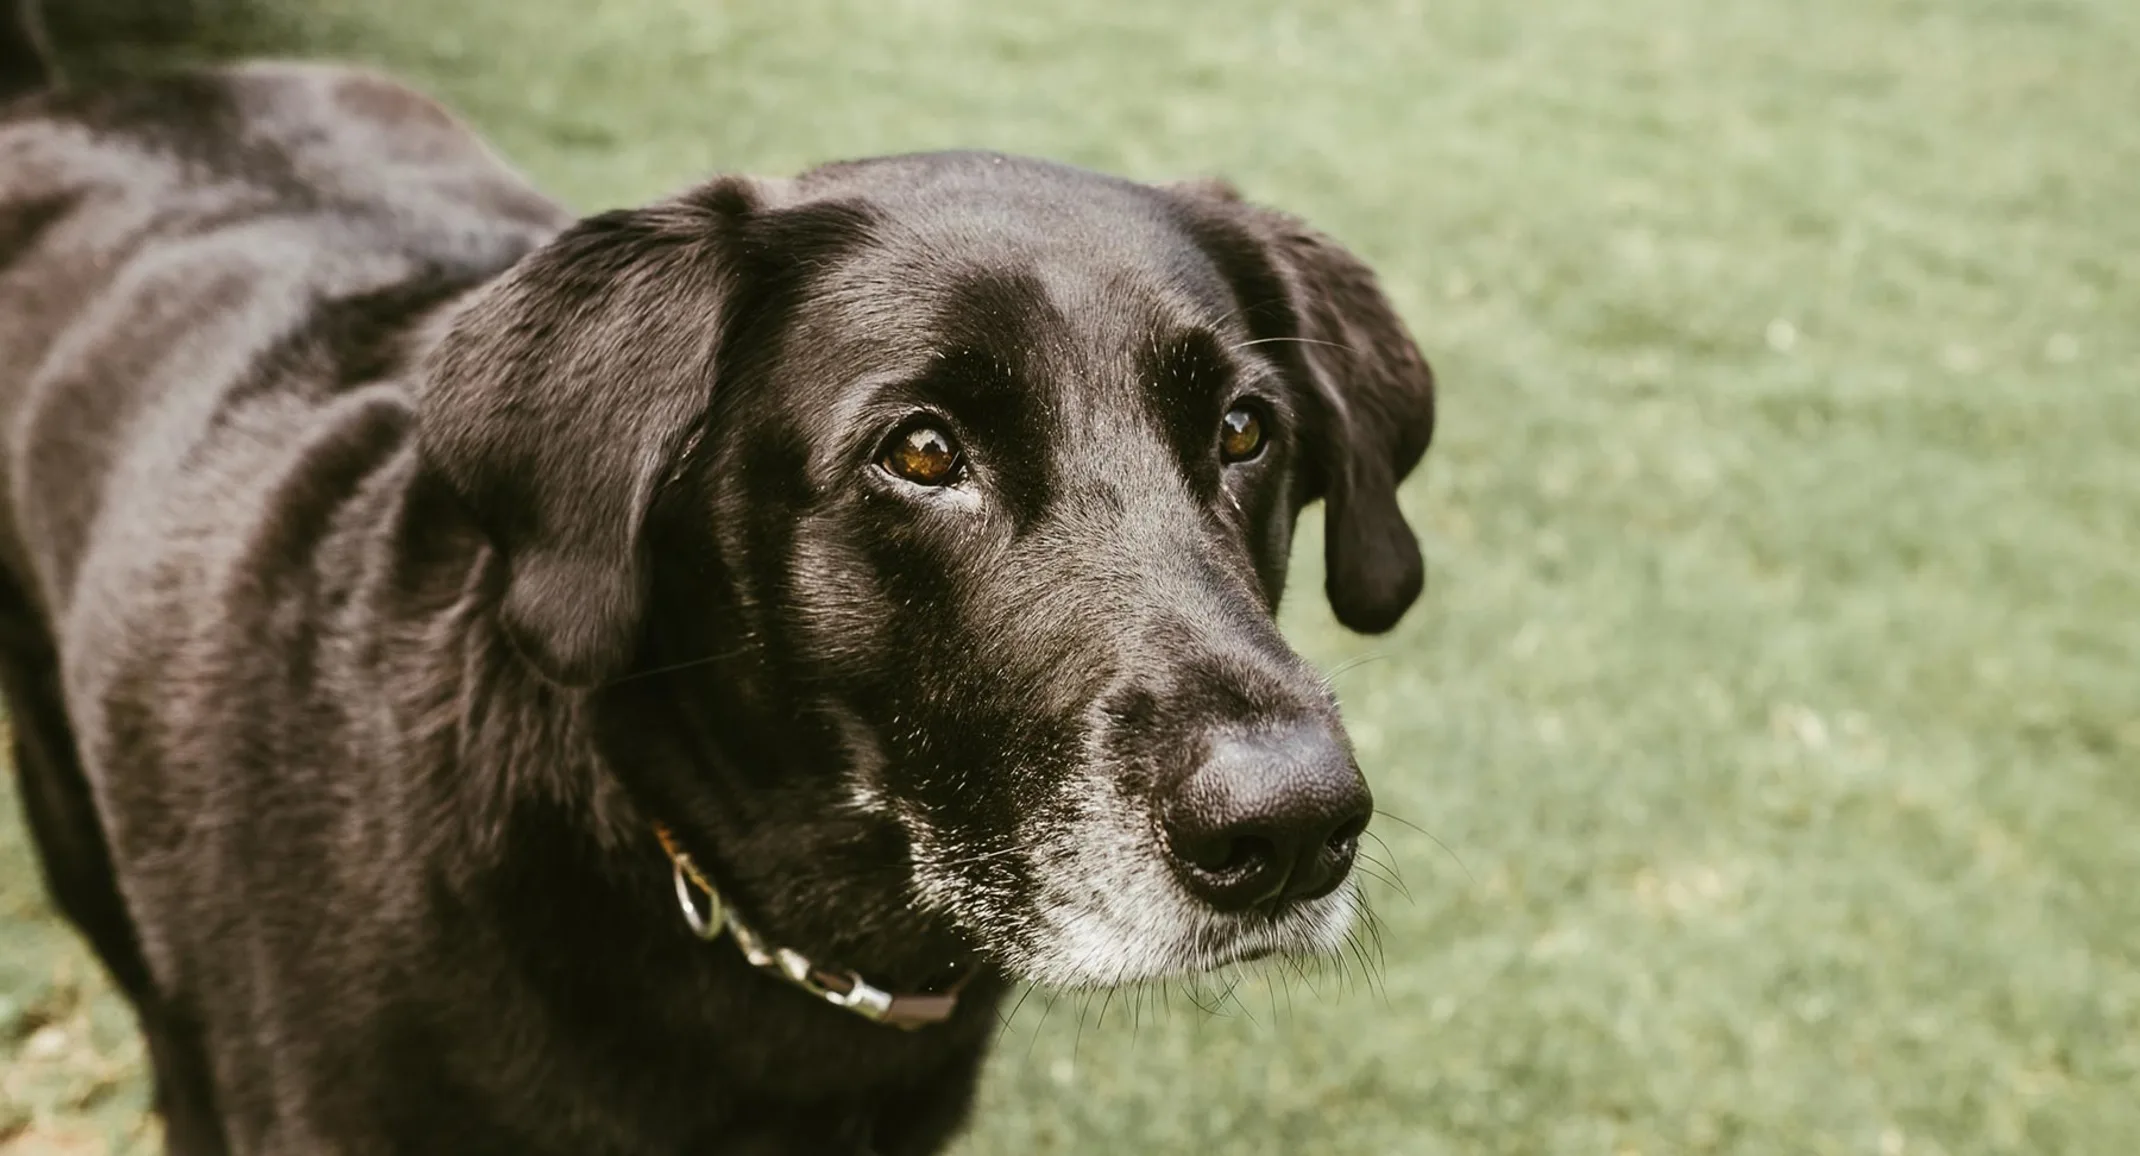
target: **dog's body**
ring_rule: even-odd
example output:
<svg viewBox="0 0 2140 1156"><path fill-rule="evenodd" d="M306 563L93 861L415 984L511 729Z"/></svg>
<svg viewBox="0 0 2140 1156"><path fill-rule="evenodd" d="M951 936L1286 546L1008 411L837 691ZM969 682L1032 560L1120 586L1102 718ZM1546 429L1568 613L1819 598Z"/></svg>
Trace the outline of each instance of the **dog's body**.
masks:
<svg viewBox="0 0 2140 1156"><path fill-rule="evenodd" d="M1008 978L1098 984L1335 943L1351 910L1343 874L1366 805L1325 689L1270 628L1296 511L1331 498L1331 597L1350 624L1386 628L1418 590L1418 563L1391 489L1426 447L1430 381L1366 274L1322 240L1213 191L1156 189L976 154L833 166L794 182L722 181L669 204L573 224L432 103L384 79L345 70L260 66L0 105L0 647L24 804L54 893L139 1009L173 1152L932 1153L960 1124ZM901 1032L816 1002L685 929L653 824L667 824L759 930L888 987L959 993L946 1022ZM869 453L886 431L941 427L967 442L955 482L903 480ZM1198 441L1240 382L1258 391L1269 447L1202 467ZM1184 851L1217 823L1218 852Z"/></svg>

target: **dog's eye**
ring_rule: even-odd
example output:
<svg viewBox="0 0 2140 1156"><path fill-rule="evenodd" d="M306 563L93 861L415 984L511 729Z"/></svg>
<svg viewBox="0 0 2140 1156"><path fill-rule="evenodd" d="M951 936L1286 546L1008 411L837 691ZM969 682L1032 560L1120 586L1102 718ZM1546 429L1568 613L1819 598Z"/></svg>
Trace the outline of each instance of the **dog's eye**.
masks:
<svg viewBox="0 0 2140 1156"><path fill-rule="evenodd" d="M941 488L958 481L963 471L963 460L958 445L948 433L934 425L917 424L895 434L886 445L878 464L890 473L918 485Z"/></svg>
<svg viewBox="0 0 2140 1156"><path fill-rule="evenodd" d="M1256 408L1246 405L1236 405L1222 417L1220 436L1220 448L1223 459L1230 464L1248 461L1258 456L1265 447L1267 436L1263 418Z"/></svg>

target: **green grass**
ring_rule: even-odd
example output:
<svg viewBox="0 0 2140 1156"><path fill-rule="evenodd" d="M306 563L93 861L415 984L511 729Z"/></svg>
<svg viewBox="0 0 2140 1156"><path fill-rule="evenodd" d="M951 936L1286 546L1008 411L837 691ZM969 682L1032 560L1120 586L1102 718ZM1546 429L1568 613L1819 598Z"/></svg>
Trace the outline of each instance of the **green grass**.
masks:
<svg viewBox="0 0 2140 1156"><path fill-rule="evenodd" d="M544 184L586 210L647 199L719 168L785 172L832 157L961 144L1038 153L1144 178L1215 172L1326 227L1375 263L1444 380L1441 440L1404 497L1430 553L1430 593L1395 635L1346 636L1320 603L1317 534L1305 534L1285 623L1300 647L1341 674L1348 715L1384 808L1431 833L1380 824L1411 897L1379 890L1386 964L1376 984L1250 984L1242 1013L1032 1000L1005 1034L962 1156L1005 1153L2140 1153L2140 7L2127 0L1626 0L1586 3L1098 0L1078 5L965 0L294 0L274 28L234 37L278 52L380 61L450 99ZM26 1151L95 1151L137 1133L137 1048L79 946L45 912L17 830L0 831L0 1127Z"/></svg>

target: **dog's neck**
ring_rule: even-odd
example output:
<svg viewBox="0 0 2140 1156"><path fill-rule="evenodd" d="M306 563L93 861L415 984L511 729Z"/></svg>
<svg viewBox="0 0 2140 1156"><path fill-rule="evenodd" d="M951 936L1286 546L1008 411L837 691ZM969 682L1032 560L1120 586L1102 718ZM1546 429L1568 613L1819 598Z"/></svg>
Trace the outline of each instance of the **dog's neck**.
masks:
<svg viewBox="0 0 2140 1156"><path fill-rule="evenodd" d="M454 904L482 937L502 944L526 969L517 1014L561 1015L589 1036L586 1054L606 1054L623 1039L660 1041L659 1079L720 1083L767 1064L786 1073L817 1073L861 1112L881 1112L886 1090L929 1070L946 1074L954 1091L965 1088L991 1037L1005 982L991 970L974 973L948 1022L899 1032L827 1005L754 968L732 941L706 942L693 935L678 911L672 864L654 833L656 817L689 824L689 846L741 860L782 842L779 834L731 830L722 818L724 793L761 788L726 765L730 755L676 722L677 690L649 677L594 691L564 689L544 681L503 637L494 616L503 563L476 529L441 500L411 461L401 494L381 529L396 536L396 568L365 583L385 630L451 644L383 646L382 688L401 697L405 741L425 748L406 765L433 768L424 780L406 785L401 813L433 826ZM791 848L823 874L735 870L722 889L766 939L859 972L888 990L923 991L957 977L959 960L940 943L908 939L895 911L841 909L845 896L862 894L837 846ZM799 921L778 919L781 905L824 895L826 909ZM435 702L413 699L421 687L447 688ZM425 672L396 666L435 663Z"/></svg>
<svg viewBox="0 0 2140 1156"><path fill-rule="evenodd" d="M640 813L671 828L721 894L766 942L792 948L814 960L859 972L881 988L910 992L938 991L983 966L964 937L939 918L914 907L908 882L911 859L904 832L890 819L858 813L826 814L806 782L846 776L837 749L812 743L791 723L778 736L737 707L717 668L700 666L653 677L630 677L586 700L591 737L601 764L622 786Z"/></svg>
<svg viewBox="0 0 2140 1156"><path fill-rule="evenodd" d="M527 849L511 835L526 814L569 826L591 868L646 915L640 934L670 938L688 934L676 905L672 863L653 834L657 823L672 828L722 894L767 942L863 975L876 986L899 992L935 992L981 965L959 935L911 906L904 883L905 837L886 821L863 817L797 822L810 805L786 784L839 771L819 763L839 757L789 736L778 742L750 719L718 706L733 699L710 665L662 672L658 661L595 689L560 688L539 675L498 628L496 608L507 565L438 480L413 461L393 466L406 476L380 530L398 540L392 556L412 562L374 579L365 594L399 630L455 645L393 647L380 673L383 694L451 694L432 701L406 700L404 717L419 721L412 734L430 747L421 763L455 768L421 790L448 795L423 806L432 815L457 817L457 828L443 832L468 877L515 870L510 857ZM395 662L438 664L434 671L396 670ZM702 949L736 955L734 945L723 941Z"/></svg>

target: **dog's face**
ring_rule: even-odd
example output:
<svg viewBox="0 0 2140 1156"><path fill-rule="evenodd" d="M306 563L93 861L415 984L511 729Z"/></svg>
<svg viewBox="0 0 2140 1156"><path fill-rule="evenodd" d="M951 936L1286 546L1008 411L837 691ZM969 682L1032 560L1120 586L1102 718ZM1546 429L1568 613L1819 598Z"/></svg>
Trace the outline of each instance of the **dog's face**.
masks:
<svg viewBox="0 0 2140 1156"><path fill-rule="evenodd" d="M1326 685L1274 628L1295 516L1309 500L1330 499L1330 594L1342 620L1365 631L1388 628L1418 593L1421 564L1393 489L1423 451L1433 424L1430 375L1364 268L1325 239L1210 187L1154 188L1007 157L957 153L829 166L792 183L725 182L663 207L590 220L529 261L463 317L437 357L424 420L426 451L482 518L507 559L501 621L529 659L557 681L662 695L692 754L634 784L700 837L706 856L775 930L857 950L923 922L1031 979L1062 986L1107 984L1337 946L1353 917L1348 869L1372 805Z"/></svg>

